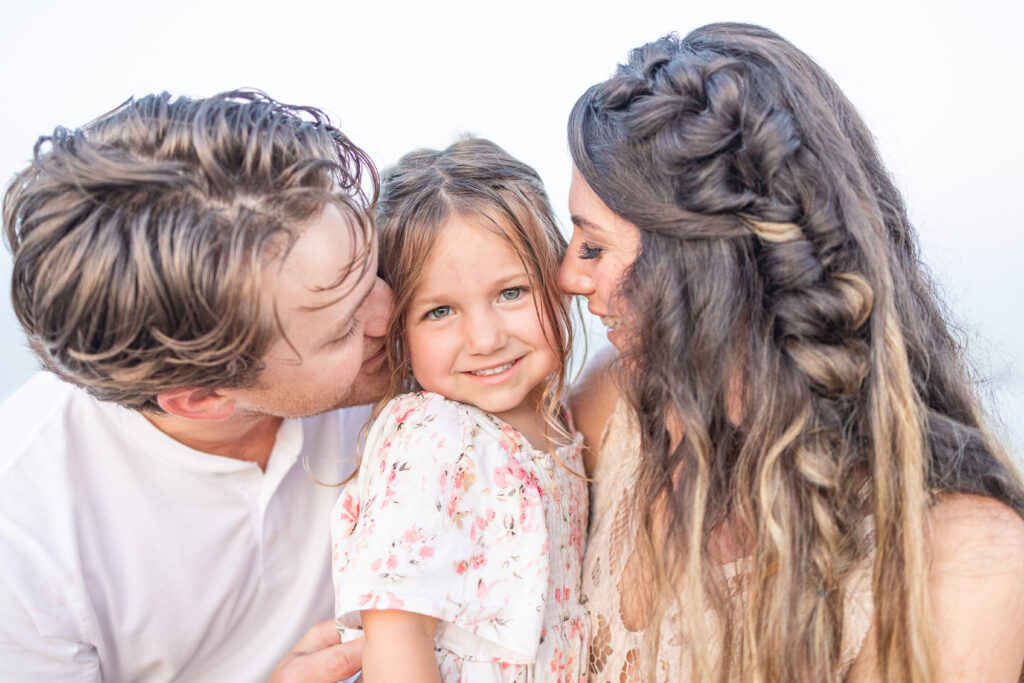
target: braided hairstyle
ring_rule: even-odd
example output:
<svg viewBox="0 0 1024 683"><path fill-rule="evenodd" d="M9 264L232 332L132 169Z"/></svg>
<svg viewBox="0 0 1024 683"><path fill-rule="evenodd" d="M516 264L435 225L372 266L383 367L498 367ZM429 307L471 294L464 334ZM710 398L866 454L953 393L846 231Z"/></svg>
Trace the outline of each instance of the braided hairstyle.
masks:
<svg viewBox="0 0 1024 683"><path fill-rule="evenodd" d="M636 333L623 357L621 382L639 418L642 448L637 512L645 532L639 546L655 581L653 605L681 605L696 680L832 680L837 672L843 635L844 590L857 566L873 562L874 622L882 677L916 682L930 677L924 531L926 509L945 491L990 495L1024 515L1021 481L983 426L959 347L922 265L904 206L861 119L828 75L806 55L768 29L744 24L714 24L695 30L680 41L674 34L634 50L612 78L589 89L575 104L568 126L572 158L583 179L613 212L639 227L642 251L620 285ZM726 528L750 551L753 567L738 606L710 549ZM655 651L670 608L662 608L647 633ZM686 606L710 605L718 624L718 638L709 638L703 610Z"/></svg>

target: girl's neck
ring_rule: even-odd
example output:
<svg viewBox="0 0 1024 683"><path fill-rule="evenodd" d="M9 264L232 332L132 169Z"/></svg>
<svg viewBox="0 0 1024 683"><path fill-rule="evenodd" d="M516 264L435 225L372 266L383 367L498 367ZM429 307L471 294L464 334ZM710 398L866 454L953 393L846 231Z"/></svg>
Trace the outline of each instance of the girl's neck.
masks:
<svg viewBox="0 0 1024 683"><path fill-rule="evenodd" d="M536 449L544 451L553 446L550 436L550 428L543 414L534 406L527 405L525 403L512 410L497 414L496 415L516 430Z"/></svg>
<svg viewBox="0 0 1024 683"><path fill-rule="evenodd" d="M559 437L558 432L548 421L548 417L542 407L543 397L543 386L537 386L528 396L525 400L513 409L495 414L521 434L534 449L545 451L551 450L558 447L563 439Z"/></svg>

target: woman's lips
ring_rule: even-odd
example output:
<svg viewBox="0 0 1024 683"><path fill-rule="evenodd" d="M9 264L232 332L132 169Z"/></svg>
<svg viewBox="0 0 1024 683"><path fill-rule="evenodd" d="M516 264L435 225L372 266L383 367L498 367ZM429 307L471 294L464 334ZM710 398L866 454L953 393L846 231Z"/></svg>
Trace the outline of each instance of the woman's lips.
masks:
<svg viewBox="0 0 1024 683"><path fill-rule="evenodd" d="M622 327L623 323L620 317L614 316L600 316L600 318L605 327L613 330Z"/></svg>

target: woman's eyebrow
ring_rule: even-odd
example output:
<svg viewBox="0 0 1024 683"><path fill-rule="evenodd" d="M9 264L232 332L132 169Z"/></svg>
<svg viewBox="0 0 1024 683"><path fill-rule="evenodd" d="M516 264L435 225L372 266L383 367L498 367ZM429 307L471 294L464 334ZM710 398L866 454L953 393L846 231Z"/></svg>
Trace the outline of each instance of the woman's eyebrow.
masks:
<svg viewBox="0 0 1024 683"><path fill-rule="evenodd" d="M596 230L602 230L601 226L589 220L582 216L573 213L570 217L571 222L576 226L582 228L588 228Z"/></svg>

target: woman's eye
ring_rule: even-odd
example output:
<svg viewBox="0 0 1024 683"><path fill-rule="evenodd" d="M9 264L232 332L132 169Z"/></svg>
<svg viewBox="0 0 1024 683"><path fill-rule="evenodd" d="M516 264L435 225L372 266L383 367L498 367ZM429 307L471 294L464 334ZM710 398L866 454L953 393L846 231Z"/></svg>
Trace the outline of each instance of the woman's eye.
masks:
<svg viewBox="0 0 1024 683"><path fill-rule="evenodd" d="M445 318L451 314L451 307L447 306L439 306L427 312L425 317L429 319L438 320Z"/></svg>
<svg viewBox="0 0 1024 683"><path fill-rule="evenodd" d="M581 242L580 246L579 257L581 259L588 260L596 258L603 251L601 247L594 247L585 242Z"/></svg>
<svg viewBox="0 0 1024 683"><path fill-rule="evenodd" d="M524 287L514 287L510 288L507 288L501 291L499 298L503 301L514 301L520 299L523 295L524 291Z"/></svg>

